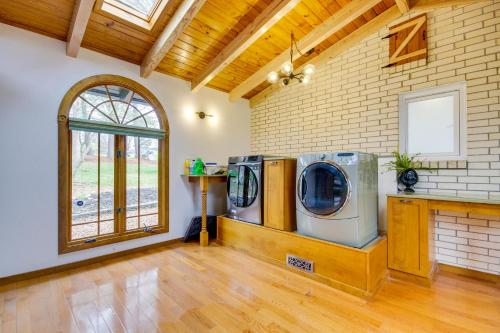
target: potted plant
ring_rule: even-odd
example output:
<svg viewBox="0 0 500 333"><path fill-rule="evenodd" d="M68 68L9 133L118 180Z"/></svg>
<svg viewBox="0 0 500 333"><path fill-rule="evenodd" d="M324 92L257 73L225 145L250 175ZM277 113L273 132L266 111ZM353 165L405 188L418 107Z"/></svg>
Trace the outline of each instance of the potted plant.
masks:
<svg viewBox="0 0 500 333"><path fill-rule="evenodd" d="M415 193L413 187L418 181L418 175L416 170L429 170L429 168L423 167L421 161L414 160L419 154L410 157L406 152L401 154L396 151L391 154L396 159L393 161L391 161L385 164L390 171L396 171L397 175L398 185L398 192L400 189L398 184L402 184L406 187L402 190L406 193Z"/></svg>

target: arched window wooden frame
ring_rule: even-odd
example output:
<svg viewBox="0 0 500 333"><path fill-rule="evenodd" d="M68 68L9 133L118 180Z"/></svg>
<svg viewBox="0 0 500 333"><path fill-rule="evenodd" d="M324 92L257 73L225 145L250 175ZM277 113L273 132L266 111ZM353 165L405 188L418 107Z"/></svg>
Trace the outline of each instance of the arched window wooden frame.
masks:
<svg viewBox="0 0 500 333"><path fill-rule="evenodd" d="M60 254L86 249L94 247L167 232L169 231L169 165L168 161L169 155L169 128L167 116L162 106L155 96L146 88L138 83L125 77L113 75L97 75L81 80L68 90L61 103L58 115L58 171L58 248ZM160 128L166 132L164 138L159 140L158 151L159 166L158 171L159 184L158 189L158 226L147 231L141 230L118 232L108 235L98 236L91 244L84 239L78 240L71 240L70 233L72 220L71 211L72 204L71 183L71 138L69 126L69 118L70 110L75 100L85 91L91 87L110 85L123 87L139 94L154 108L160 124Z"/></svg>

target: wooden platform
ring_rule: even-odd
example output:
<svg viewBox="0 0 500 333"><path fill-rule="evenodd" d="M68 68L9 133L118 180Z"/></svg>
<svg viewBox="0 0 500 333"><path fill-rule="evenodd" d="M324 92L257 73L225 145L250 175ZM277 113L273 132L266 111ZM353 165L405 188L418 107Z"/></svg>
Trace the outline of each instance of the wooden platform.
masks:
<svg viewBox="0 0 500 333"><path fill-rule="evenodd" d="M296 233L276 230L262 226L243 222L219 216L217 227L217 240L219 244L232 247L255 257L288 269L354 295L368 297L375 293L386 278L387 272L387 237L382 237L362 249L353 248L300 235ZM314 262L314 273L306 273L294 268L286 267L286 257L288 253Z"/></svg>

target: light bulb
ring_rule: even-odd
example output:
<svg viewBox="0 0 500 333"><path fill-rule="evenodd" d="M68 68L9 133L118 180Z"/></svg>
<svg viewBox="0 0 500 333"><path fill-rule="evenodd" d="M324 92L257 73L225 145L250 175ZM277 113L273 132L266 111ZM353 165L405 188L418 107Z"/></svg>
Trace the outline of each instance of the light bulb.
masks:
<svg viewBox="0 0 500 333"><path fill-rule="evenodd" d="M281 67L281 72L286 75L290 75L293 71L293 65L290 61L286 61Z"/></svg>
<svg viewBox="0 0 500 333"><path fill-rule="evenodd" d="M304 68L303 73L306 75L310 75L314 74L315 70L315 66L312 64L307 64Z"/></svg>
<svg viewBox="0 0 500 333"><path fill-rule="evenodd" d="M273 71L272 71L268 73L267 77L267 81L272 84L278 82L279 78L279 74L277 72Z"/></svg>
<svg viewBox="0 0 500 333"><path fill-rule="evenodd" d="M304 84L308 84L311 80L311 76L309 75L305 75L302 80L303 85Z"/></svg>

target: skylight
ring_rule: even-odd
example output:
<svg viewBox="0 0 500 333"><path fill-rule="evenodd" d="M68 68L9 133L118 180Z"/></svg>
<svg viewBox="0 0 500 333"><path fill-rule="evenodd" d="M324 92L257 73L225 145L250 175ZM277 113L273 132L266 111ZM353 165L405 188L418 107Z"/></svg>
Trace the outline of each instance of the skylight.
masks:
<svg viewBox="0 0 500 333"><path fill-rule="evenodd" d="M115 0L118 2L149 17L157 6L160 1L161 0Z"/></svg>
<svg viewBox="0 0 500 333"><path fill-rule="evenodd" d="M140 26L149 30L153 27L169 0L98 0L98 4L100 4L99 9L129 22Z"/></svg>

